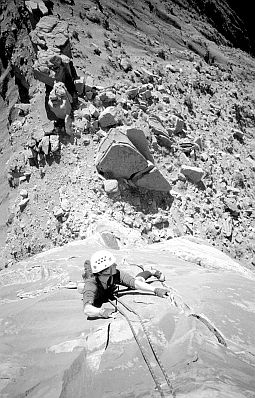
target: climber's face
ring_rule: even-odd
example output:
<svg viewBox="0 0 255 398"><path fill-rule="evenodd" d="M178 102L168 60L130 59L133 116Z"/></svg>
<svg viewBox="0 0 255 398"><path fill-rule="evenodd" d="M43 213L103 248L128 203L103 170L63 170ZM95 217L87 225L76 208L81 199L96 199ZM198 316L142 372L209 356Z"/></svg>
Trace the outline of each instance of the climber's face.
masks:
<svg viewBox="0 0 255 398"><path fill-rule="evenodd" d="M117 271L116 268L116 264L112 264L112 265L99 273L98 272L98 277L101 283L106 285L109 279L110 278L114 275L115 275Z"/></svg>

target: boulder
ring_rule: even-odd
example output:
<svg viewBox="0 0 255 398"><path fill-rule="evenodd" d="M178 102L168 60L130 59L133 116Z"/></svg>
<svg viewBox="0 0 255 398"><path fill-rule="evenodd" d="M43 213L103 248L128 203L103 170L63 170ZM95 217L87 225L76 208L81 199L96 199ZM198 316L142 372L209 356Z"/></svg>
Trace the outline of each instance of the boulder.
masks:
<svg viewBox="0 0 255 398"><path fill-rule="evenodd" d="M111 91L105 91L101 93L100 92L99 97L100 99L105 106L110 106L116 103L116 95Z"/></svg>
<svg viewBox="0 0 255 398"><path fill-rule="evenodd" d="M144 174L139 178L137 179L135 183L138 187L142 187L151 190L159 191L163 192L167 192L171 190L171 187L169 183L155 166L153 169L152 169L148 172Z"/></svg>
<svg viewBox="0 0 255 398"><path fill-rule="evenodd" d="M200 182L204 174L204 170L203 172L202 168L189 166L187 165L182 165L180 171L181 175L182 174L188 179L194 183L196 183Z"/></svg>
<svg viewBox="0 0 255 398"><path fill-rule="evenodd" d="M159 120L155 117L150 117L149 120L149 126L154 134L157 135L162 135L167 137L168 139L169 135L167 131Z"/></svg>
<svg viewBox="0 0 255 398"><path fill-rule="evenodd" d="M138 87L135 87L131 88L126 91L126 95L131 99L133 99L137 96L139 92L139 88Z"/></svg>
<svg viewBox="0 0 255 398"><path fill-rule="evenodd" d="M48 9L44 3L43 1L39 0L35 1L25 1L25 5L28 11L32 14L36 13L39 10L42 15L44 16L48 14Z"/></svg>
<svg viewBox="0 0 255 398"><path fill-rule="evenodd" d="M66 21L60 20L54 16L43 16L37 24L36 27L30 34L31 39L38 51L42 49L45 50L56 49L54 50L65 55L71 58L71 48L69 39L68 24Z"/></svg>
<svg viewBox="0 0 255 398"><path fill-rule="evenodd" d="M229 61L227 57L222 53L214 43L208 40L204 40L201 36L199 37L191 37L187 42L187 47L194 52L200 56L210 65L212 64L219 65L226 67L228 65Z"/></svg>
<svg viewBox="0 0 255 398"><path fill-rule="evenodd" d="M152 155L150 152L149 147L149 143L145 135L144 131L134 126L124 126L119 128L128 138L132 143L145 158L154 164L154 160Z"/></svg>
<svg viewBox="0 0 255 398"><path fill-rule="evenodd" d="M108 135L104 138L100 145L96 159L96 166L99 172L107 178L116 179L120 179L122 178L133 181L131 182L137 186L152 190L163 191L169 191L171 188L168 182L161 174L154 164L145 158L136 147L121 130L116 128L110 130ZM143 141L141 139L140 145Z"/></svg>
<svg viewBox="0 0 255 398"><path fill-rule="evenodd" d="M60 54L52 50L40 50L37 55L37 59L33 65L33 69L34 77L38 80L50 86L53 86L55 81L62 81L64 82L71 78L72 75L70 67L70 58L62 54Z"/></svg>
<svg viewBox="0 0 255 398"><path fill-rule="evenodd" d="M109 178L113 178L117 179L122 178L129 179L133 175L138 172L147 168L147 161L137 149L130 141L125 134L118 129L112 129L106 137L104 138L99 147L98 152L96 159L96 166L98 171Z"/></svg>
<svg viewBox="0 0 255 398"><path fill-rule="evenodd" d="M42 14L44 16L48 15L49 12L47 7L46 6L43 1L38 1L38 8L39 10Z"/></svg>
<svg viewBox="0 0 255 398"><path fill-rule="evenodd" d="M226 211L230 213L233 217L238 217L240 214L240 207L239 209L236 203L236 199L234 198L223 197L223 202L225 206Z"/></svg>
<svg viewBox="0 0 255 398"><path fill-rule="evenodd" d="M100 113L99 118L99 123L102 128L104 128L114 126L117 124L116 115L117 117L117 108L113 106L109 106L111 107L108 107L103 111Z"/></svg>
<svg viewBox="0 0 255 398"><path fill-rule="evenodd" d="M28 11L32 14L37 11L38 7L37 2L33 1L25 1L25 5Z"/></svg>
<svg viewBox="0 0 255 398"><path fill-rule="evenodd" d="M171 124L171 127L168 127L167 130L169 134L178 134L182 132L185 127L185 123L184 120L179 117L175 115L171 115L169 119L169 123Z"/></svg>

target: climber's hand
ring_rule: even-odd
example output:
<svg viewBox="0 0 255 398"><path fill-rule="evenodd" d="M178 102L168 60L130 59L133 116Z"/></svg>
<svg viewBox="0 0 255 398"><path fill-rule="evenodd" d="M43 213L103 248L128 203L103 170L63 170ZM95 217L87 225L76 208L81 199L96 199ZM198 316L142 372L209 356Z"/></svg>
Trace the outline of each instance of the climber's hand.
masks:
<svg viewBox="0 0 255 398"><path fill-rule="evenodd" d="M100 317L103 318L114 318L116 317L116 313L114 309L104 308L105 309L101 309L100 312Z"/></svg>
<svg viewBox="0 0 255 398"><path fill-rule="evenodd" d="M166 297L170 295L170 291L168 289L164 288L155 288L154 292L156 296L163 298L168 298Z"/></svg>

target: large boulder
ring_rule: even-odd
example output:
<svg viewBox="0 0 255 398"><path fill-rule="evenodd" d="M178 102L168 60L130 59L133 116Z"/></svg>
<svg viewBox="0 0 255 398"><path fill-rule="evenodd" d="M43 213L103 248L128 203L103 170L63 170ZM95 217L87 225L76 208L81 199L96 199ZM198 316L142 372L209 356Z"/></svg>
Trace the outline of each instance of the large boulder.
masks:
<svg viewBox="0 0 255 398"><path fill-rule="evenodd" d="M63 54L71 58L71 48L69 39L68 24L66 21L60 20L54 16L43 16L37 24L35 29L30 33L30 35L32 42L38 51L41 50L53 50Z"/></svg>
<svg viewBox="0 0 255 398"><path fill-rule="evenodd" d="M129 180L136 185L150 190L165 191L169 191L171 188L168 182L154 165L148 158L154 159L150 156L145 137L142 131L137 129L120 129L116 128L110 130L108 135L103 140L100 145L96 159L96 166L99 172L107 178L115 179L119 179L123 178ZM127 138L128 133L133 140L133 142ZM137 146L132 143L135 142Z"/></svg>
<svg viewBox="0 0 255 398"><path fill-rule="evenodd" d="M168 192L172 189L170 184L164 177L156 167L153 167L153 168L145 173L144 173L138 178L136 178L136 182L135 183L138 187L142 187L147 189L159 191L164 192Z"/></svg>
<svg viewBox="0 0 255 398"><path fill-rule="evenodd" d="M109 178L113 178L117 179L122 178L129 179L136 173L147 168L147 161L127 137L126 135L122 133L119 129L111 129L107 137L104 138L99 147L98 153L96 159L96 166L99 172Z"/></svg>
<svg viewBox="0 0 255 398"><path fill-rule="evenodd" d="M34 75L36 79L52 87L55 81L62 81L64 82L71 78L72 73L70 67L70 58L62 54L59 54L51 50L47 51L43 50L40 50L37 55L37 59L34 63L33 68Z"/></svg>
<svg viewBox="0 0 255 398"><path fill-rule="evenodd" d="M134 126L121 126L119 129L125 134L132 143L145 158L154 164L154 160L149 148L149 143L143 130L138 128Z"/></svg>

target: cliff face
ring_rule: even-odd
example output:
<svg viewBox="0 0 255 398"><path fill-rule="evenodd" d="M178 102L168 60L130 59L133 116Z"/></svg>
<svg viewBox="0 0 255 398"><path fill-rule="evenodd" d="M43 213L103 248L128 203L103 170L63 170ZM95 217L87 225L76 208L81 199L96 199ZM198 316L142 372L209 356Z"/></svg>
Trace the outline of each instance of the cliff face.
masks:
<svg viewBox="0 0 255 398"><path fill-rule="evenodd" d="M253 54L253 40L249 23L249 8L232 1L156 1L67 1L55 2L39 0L35 2L14 1L1 3L1 142L0 211L1 268L47 248L87 236L103 216L135 231L138 242L156 242L187 234L201 237L241 261L245 266L254 267L254 164L255 160L254 135L254 60L249 54ZM103 173L93 156L104 146L110 129L118 127L118 136L125 134L125 143L108 141L109 150L99 154L107 166ZM108 162L113 149L121 160L127 146L134 156L136 167L127 156L122 170L133 170L120 176L115 164ZM54 79L60 80L68 90L54 85ZM139 140L130 138L133 133L140 134ZM145 147L145 137L149 146Z"/></svg>
<svg viewBox="0 0 255 398"><path fill-rule="evenodd" d="M250 7L235 1L195 0L155 1L113 0L9 1L1 1L0 34L0 268L1 339L0 395L4 397L81 397L158 396L245 397L254 395L254 300L255 230L254 226L255 140L254 120L255 88L254 35ZM115 320L88 320L83 316L81 297L77 291L85 259L100 247L114 250L120 268L134 275L143 267L156 267L166 275L166 284L172 289L171 301L137 293L125 295L120 299L140 313L166 373L161 371L149 346L144 349L157 376L153 378L127 323L119 312ZM143 327L132 313L133 328L142 344L147 343Z"/></svg>
<svg viewBox="0 0 255 398"><path fill-rule="evenodd" d="M155 266L166 275L166 285L171 288L171 300L133 291L120 293L119 311L115 319L86 319L83 314L81 296L76 289L76 282L80 280L84 262L94 251L107 246L103 241L103 233L98 233L82 241L77 241L35 256L29 260L18 263L10 270L3 270L0 289L1 319L0 329L1 341L0 394L7 398L26 396L33 398L40 396L55 398L85 397L101 398L122 396L171 397L218 396L239 398L253 395L255 390L254 377L254 317L252 304L254 300L254 276L251 271L245 270L223 253L194 239L177 238L167 242L148 245L138 248L128 246L123 250L113 250L120 268L133 275L141 271L141 267ZM130 321L137 339L147 360L147 364L141 352L123 312ZM160 362L160 368L150 347L145 330ZM143 321L143 326L136 315L125 308L123 304L136 311ZM150 281L156 286L162 286L160 281ZM111 303L104 304L112 309Z"/></svg>

